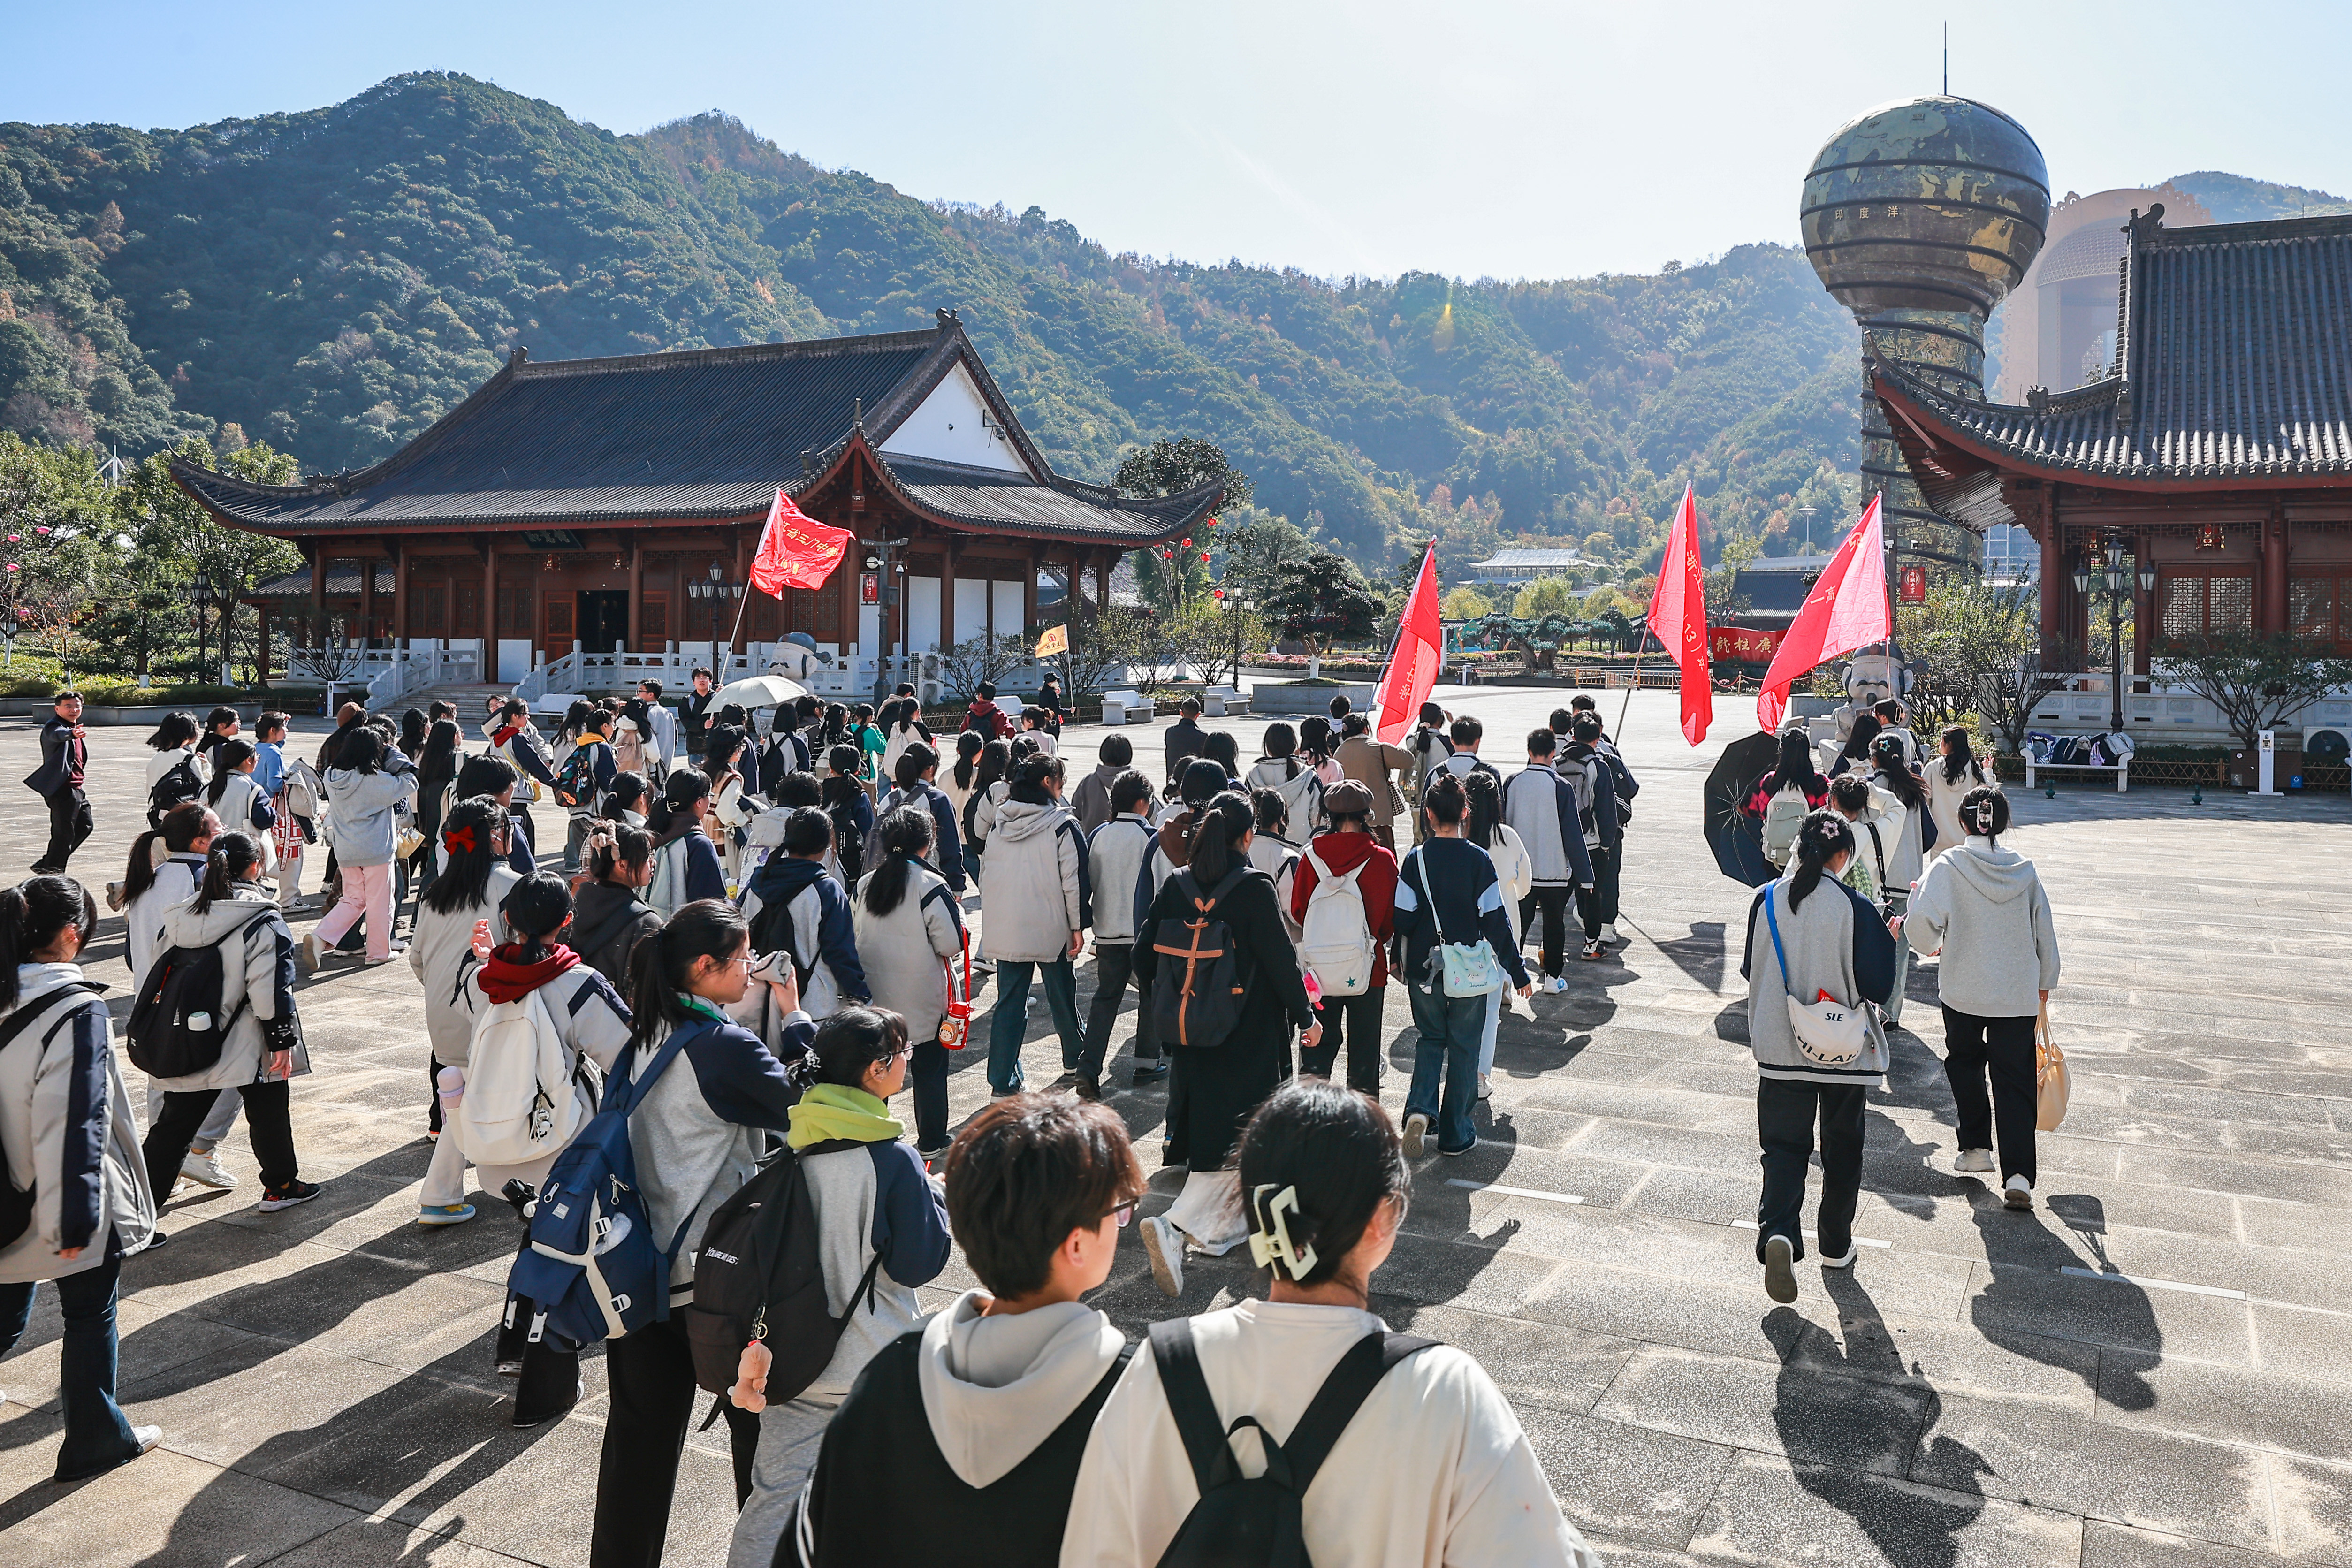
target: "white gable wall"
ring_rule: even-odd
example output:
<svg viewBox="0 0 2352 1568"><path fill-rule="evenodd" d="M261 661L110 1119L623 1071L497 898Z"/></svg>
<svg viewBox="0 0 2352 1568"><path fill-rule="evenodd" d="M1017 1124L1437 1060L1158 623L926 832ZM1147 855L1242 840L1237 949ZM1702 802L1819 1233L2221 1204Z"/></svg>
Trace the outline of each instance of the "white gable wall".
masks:
<svg viewBox="0 0 2352 1568"><path fill-rule="evenodd" d="M885 454L920 458L1025 475L1034 479L1009 440L992 431L995 419L965 366L959 362L880 448Z"/></svg>

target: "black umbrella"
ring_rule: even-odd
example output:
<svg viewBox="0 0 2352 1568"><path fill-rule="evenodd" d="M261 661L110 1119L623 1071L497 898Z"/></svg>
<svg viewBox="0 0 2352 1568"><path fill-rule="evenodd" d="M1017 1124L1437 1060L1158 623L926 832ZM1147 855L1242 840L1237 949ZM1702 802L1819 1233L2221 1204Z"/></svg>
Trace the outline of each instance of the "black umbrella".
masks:
<svg viewBox="0 0 2352 1568"><path fill-rule="evenodd" d="M1760 820L1746 812L1746 803L1759 780L1777 765L1780 743L1777 735L1761 731L1727 745L1708 776L1705 788L1703 814L1705 836L1724 875L1756 888L1776 879L1778 873L1762 852Z"/></svg>

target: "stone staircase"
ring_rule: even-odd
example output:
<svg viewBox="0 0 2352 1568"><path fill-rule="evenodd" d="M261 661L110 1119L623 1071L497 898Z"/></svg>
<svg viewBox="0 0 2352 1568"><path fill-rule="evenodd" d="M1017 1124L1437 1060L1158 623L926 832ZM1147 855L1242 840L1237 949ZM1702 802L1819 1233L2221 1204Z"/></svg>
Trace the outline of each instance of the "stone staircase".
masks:
<svg viewBox="0 0 2352 1568"><path fill-rule="evenodd" d="M488 700L493 696L504 698L511 689L507 685L492 683L452 683L423 689L404 695L392 706L394 712L411 707L428 711L431 701L446 700L455 707L463 730L470 733L483 715Z"/></svg>

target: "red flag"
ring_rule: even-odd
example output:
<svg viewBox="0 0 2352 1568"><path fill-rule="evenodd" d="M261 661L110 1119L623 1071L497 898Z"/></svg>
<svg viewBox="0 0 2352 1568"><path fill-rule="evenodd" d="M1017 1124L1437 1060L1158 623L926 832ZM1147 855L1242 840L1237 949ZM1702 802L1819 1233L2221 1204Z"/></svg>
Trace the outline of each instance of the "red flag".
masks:
<svg viewBox="0 0 2352 1568"><path fill-rule="evenodd" d="M1422 703L1428 700L1443 660L1444 638L1433 542L1427 548L1420 573L1403 612L1392 652L1375 695L1375 734L1381 741L1396 742L1413 722Z"/></svg>
<svg viewBox="0 0 2352 1568"><path fill-rule="evenodd" d="M751 586L780 600L784 587L814 589L822 586L839 564L853 537L852 531L828 526L807 517L779 488L749 574Z"/></svg>
<svg viewBox="0 0 2352 1568"><path fill-rule="evenodd" d="M1892 634L1885 583L1880 497L1874 496L1816 583L1777 650L1758 700L1758 722L1767 731L1778 729L1793 682L1824 661L1888 637Z"/></svg>
<svg viewBox="0 0 2352 1568"><path fill-rule="evenodd" d="M1689 484L1672 528L1648 615L1648 626L1662 646L1675 657L1680 671L1681 727L1688 743L1695 746L1704 739L1712 721L1710 652L1694 490Z"/></svg>

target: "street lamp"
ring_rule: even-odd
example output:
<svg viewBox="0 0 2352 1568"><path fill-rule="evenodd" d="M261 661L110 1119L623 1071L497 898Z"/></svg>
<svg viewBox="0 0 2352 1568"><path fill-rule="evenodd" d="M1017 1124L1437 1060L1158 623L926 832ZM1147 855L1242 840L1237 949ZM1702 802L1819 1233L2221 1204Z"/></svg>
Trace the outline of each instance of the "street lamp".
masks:
<svg viewBox="0 0 2352 1568"><path fill-rule="evenodd" d="M696 580L688 584L689 597L709 601L711 613L711 661L719 686L727 685L727 668L720 653L720 623L728 605L740 598L744 591L743 584L726 583L721 563L714 559L708 568L707 580Z"/></svg>
<svg viewBox="0 0 2352 1568"><path fill-rule="evenodd" d="M2120 541L2110 541L2103 551L2083 561L2072 574L2077 594L2087 595L2095 577L2109 597L2111 659L2111 730L2121 731L2124 727L2122 697L2123 675L2120 638L2121 595L2131 579L2121 564ZM2153 570L2143 567L2140 576L2152 586Z"/></svg>
<svg viewBox="0 0 2352 1568"><path fill-rule="evenodd" d="M1811 520L1819 509L1814 507L1806 506L1796 509L1799 514L1803 520L1804 540L1802 553L1811 554L1810 531Z"/></svg>

